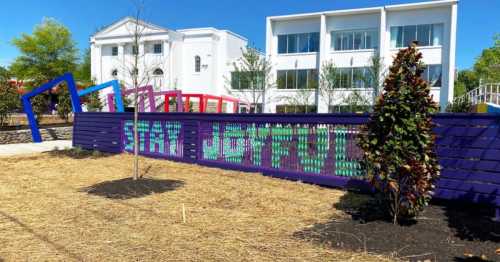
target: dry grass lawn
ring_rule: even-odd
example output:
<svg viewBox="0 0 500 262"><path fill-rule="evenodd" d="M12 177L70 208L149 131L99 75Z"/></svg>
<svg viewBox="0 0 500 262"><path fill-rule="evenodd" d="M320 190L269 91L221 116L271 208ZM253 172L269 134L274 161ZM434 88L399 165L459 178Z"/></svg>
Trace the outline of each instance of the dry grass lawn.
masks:
<svg viewBox="0 0 500 262"><path fill-rule="evenodd" d="M119 180L132 175L132 156L126 155L91 157L79 157L46 153L37 155L0 158L0 261L71 261L75 260L92 261L357 261L383 261L388 259L380 256L338 250L296 236L296 232L306 229L317 223L321 223L343 214L331 207L344 192L340 191L265 177L260 175L216 169L161 160L141 159L141 167L148 177L159 180L167 179L172 186L163 187L163 193L158 192L143 196L120 199L113 199L131 188L119 188L108 197L88 193L117 189L112 187L88 188L100 183ZM184 204L186 219L184 224L182 212Z"/></svg>

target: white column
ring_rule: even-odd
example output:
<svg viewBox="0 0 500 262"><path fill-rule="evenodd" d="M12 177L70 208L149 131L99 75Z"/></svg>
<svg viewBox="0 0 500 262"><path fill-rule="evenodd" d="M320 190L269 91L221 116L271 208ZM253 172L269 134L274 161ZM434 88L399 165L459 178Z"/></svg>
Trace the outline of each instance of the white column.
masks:
<svg viewBox="0 0 500 262"><path fill-rule="evenodd" d="M273 67L271 73L272 81L276 81L277 76L276 74L276 70L274 67L273 58L272 53L273 55L274 44L273 46L274 40L274 36L273 31L272 22L270 18L267 18L266 21L266 59L269 59L270 61L271 66ZM275 110L274 109L270 102L271 98L271 93L274 91L268 91L263 94L261 98L262 100L262 109L264 113L271 113Z"/></svg>
<svg viewBox="0 0 500 262"><path fill-rule="evenodd" d="M98 68L97 51L96 46L94 42L91 42L90 50L91 54L90 53L91 59L91 79L98 81Z"/></svg>
<svg viewBox="0 0 500 262"><path fill-rule="evenodd" d="M102 83L104 79L103 78L102 58L102 45L96 45L97 55L98 65L97 74L99 78L97 82L100 83Z"/></svg>
<svg viewBox="0 0 500 262"><path fill-rule="evenodd" d="M125 52L125 47L126 43L120 43L118 46L118 55L121 60L123 60L120 62L124 62Z"/></svg>
<svg viewBox="0 0 500 262"><path fill-rule="evenodd" d="M146 53L145 43L144 41L140 41L138 45L138 67L137 65L139 79L140 79L146 74L145 69L147 68L145 68L140 65L144 65L144 61Z"/></svg>
<svg viewBox="0 0 500 262"><path fill-rule="evenodd" d="M272 52L274 39L273 34L272 22L270 18L267 18L266 21L266 54L267 56L271 56Z"/></svg>
<svg viewBox="0 0 500 262"><path fill-rule="evenodd" d="M384 61L387 55L387 51L389 47L389 45L387 41L387 28L386 21L387 21L385 8L381 8L380 13L379 43L379 55Z"/></svg>
<svg viewBox="0 0 500 262"><path fill-rule="evenodd" d="M456 40L457 18L457 4L456 2L451 5L450 30L449 29L448 43L448 49L443 50L448 52L442 57L448 59L444 60L443 58L442 68L443 66L443 77L442 86L440 90L440 102L441 112L445 111L447 104L453 100L454 90L455 64Z"/></svg>
<svg viewBox="0 0 500 262"><path fill-rule="evenodd" d="M124 65L126 64L125 57L125 47L126 43L120 43L118 46L118 57L119 63L117 64ZM126 71L125 66L122 66L117 68L118 72L118 75L119 79L125 81L126 77L128 74Z"/></svg>
<svg viewBox="0 0 500 262"><path fill-rule="evenodd" d="M326 15L322 13L320 20L320 48L318 56L318 63L317 67L318 69L318 73L321 74L322 67L324 63L325 63L327 59L327 55L329 51L329 46L328 48L327 41L328 35L326 23ZM317 107L317 112L320 113L328 113L328 106L319 92L316 95L316 100L318 108Z"/></svg>
<svg viewBox="0 0 500 262"><path fill-rule="evenodd" d="M95 77L96 84L100 84L104 82L103 76L102 59L102 45L94 43L91 48L92 52L91 55L92 61L91 68L92 72L93 70L92 77ZM99 93L99 97L101 101L104 101L104 106L105 104L104 111L108 110L107 109L107 106L106 93L102 91L100 92Z"/></svg>
<svg viewBox="0 0 500 262"><path fill-rule="evenodd" d="M172 89L172 52L171 48L172 44L170 41L164 39L163 44L163 53L162 55L164 63L165 61L166 66L164 66L164 74L163 78L165 90L169 90Z"/></svg>
<svg viewBox="0 0 500 262"><path fill-rule="evenodd" d="M389 60L388 55L388 50L390 45L388 37L387 28L387 20L385 7L380 8L380 12L379 45L379 56L382 61L382 69L379 76L379 80L380 86L378 87L379 89L379 93L383 92L382 91L382 86L384 79L382 74L389 65L388 64Z"/></svg>

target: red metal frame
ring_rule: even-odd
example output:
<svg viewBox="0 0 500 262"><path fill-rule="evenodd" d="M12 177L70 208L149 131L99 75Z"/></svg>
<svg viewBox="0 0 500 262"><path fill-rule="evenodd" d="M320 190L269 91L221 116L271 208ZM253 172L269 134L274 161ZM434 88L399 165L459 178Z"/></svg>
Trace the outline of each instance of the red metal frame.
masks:
<svg viewBox="0 0 500 262"><path fill-rule="evenodd" d="M164 96L165 98L165 102L164 106L165 112L169 112L169 98L171 97L175 98L177 107L176 110L176 112L183 112L182 101L182 91L180 90L173 90L169 91L162 91L154 92L154 95L155 97L160 96Z"/></svg>

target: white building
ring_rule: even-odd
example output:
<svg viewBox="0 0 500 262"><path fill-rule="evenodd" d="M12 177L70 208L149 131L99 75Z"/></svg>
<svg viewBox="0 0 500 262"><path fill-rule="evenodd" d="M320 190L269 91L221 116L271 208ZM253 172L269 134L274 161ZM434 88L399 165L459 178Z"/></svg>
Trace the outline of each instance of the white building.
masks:
<svg viewBox="0 0 500 262"><path fill-rule="evenodd" d="M318 85L318 73L325 62L330 61L341 70L341 86L335 96L335 104L342 104L353 90L357 89L369 99L371 95L362 78L373 55L379 54L386 70L399 50L415 40L419 41L420 49L423 55L423 60L428 66L425 76L432 85L432 94L443 110L453 97L457 14L457 0L452 0L437 1L357 9L268 17L266 35L266 52L274 69L277 85L266 97L265 112L304 111L304 108L290 108L289 98L297 98L295 104L299 103L312 105L309 110L315 110L316 104L318 112L328 112L328 105L325 98L310 90Z"/></svg>
<svg viewBox="0 0 500 262"><path fill-rule="evenodd" d="M160 91L177 89L187 93L199 93L217 95L225 95L228 91L224 88L229 80L234 67L233 62L241 56L241 51L247 44L247 39L227 30L220 30L213 28L200 28L180 30L171 30L147 23L139 20L137 32L140 32L139 47L134 47L135 18L127 17L101 30L91 37L91 74L96 83L103 83L115 79L119 80L128 87L132 87L131 73L133 69L134 52L138 52L139 56L138 71L139 79L149 79L148 84L152 84L155 90ZM100 93L102 97L112 91L107 89Z"/></svg>

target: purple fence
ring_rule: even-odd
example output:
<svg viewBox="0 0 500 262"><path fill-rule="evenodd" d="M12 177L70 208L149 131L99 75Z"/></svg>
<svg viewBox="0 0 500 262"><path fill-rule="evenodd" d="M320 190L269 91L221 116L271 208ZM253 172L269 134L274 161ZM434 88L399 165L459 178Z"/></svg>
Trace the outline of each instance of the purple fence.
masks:
<svg viewBox="0 0 500 262"><path fill-rule="evenodd" d="M141 113L138 126L140 155L245 171L258 172L277 177L336 187L366 189L367 185L363 178L364 174L360 164L362 153L355 143L360 126L368 121L368 115L344 114L274 115L265 114L253 115L174 113ZM460 199L491 204L500 207L500 118L494 115L474 114L439 114L433 118L437 140L437 151L442 170L436 196L445 199ZM106 152L118 153L133 150L133 136L132 113L77 113L75 117L73 144L86 149L95 149Z"/></svg>

